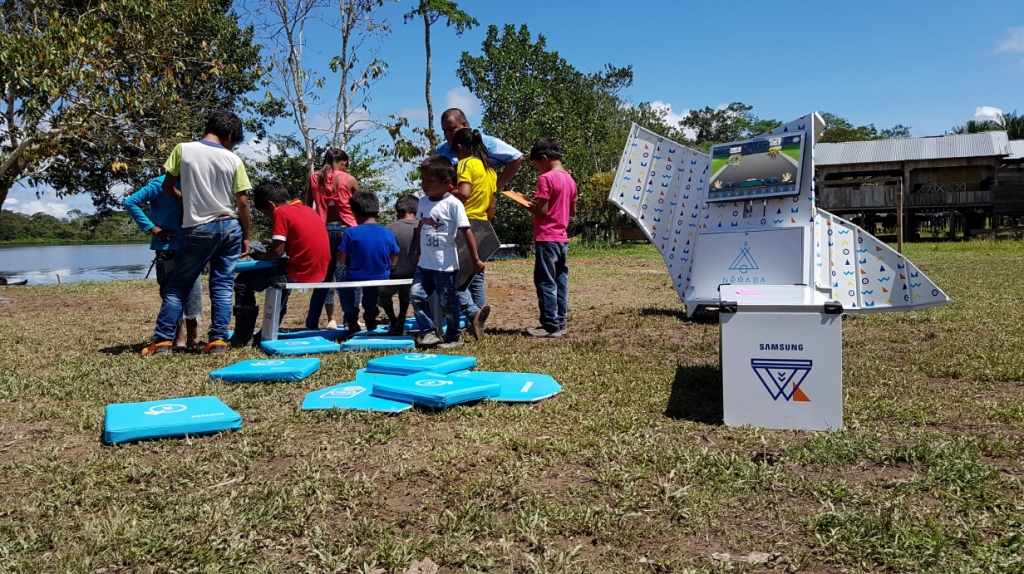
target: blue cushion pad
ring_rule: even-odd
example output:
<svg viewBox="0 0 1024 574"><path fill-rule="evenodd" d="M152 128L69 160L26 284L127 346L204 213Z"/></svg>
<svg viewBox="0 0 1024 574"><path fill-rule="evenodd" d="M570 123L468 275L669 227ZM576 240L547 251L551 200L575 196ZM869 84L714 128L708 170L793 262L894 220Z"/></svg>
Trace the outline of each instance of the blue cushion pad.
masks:
<svg viewBox="0 0 1024 574"><path fill-rule="evenodd" d="M341 338L346 332L342 329L325 329L321 330L305 330L285 332L279 332L278 339L283 340L303 338L314 337L320 337L330 341L336 341Z"/></svg>
<svg viewBox="0 0 1024 574"><path fill-rule="evenodd" d="M342 351L361 351L383 349L399 349L406 350L415 348L415 339L411 336L357 336L342 343Z"/></svg>
<svg viewBox="0 0 1024 574"><path fill-rule="evenodd" d="M265 341L261 342L261 346L265 352L274 355L298 355L320 353L331 353L340 351L340 345L334 342L326 340L322 337L317 336L315 337L310 337L269 341Z"/></svg>
<svg viewBox="0 0 1024 574"><path fill-rule="evenodd" d="M307 394L302 404L302 410L340 409L365 410L378 412L397 413L410 409L412 404L371 396L370 387L357 381L339 384Z"/></svg>
<svg viewBox="0 0 1024 574"><path fill-rule="evenodd" d="M498 383L501 388L499 395L490 398L490 400L505 402L536 402L561 392L562 388L551 376L547 375L530 373L507 372L467 371L454 375L461 379Z"/></svg>
<svg viewBox="0 0 1024 574"><path fill-rule="evenodd" d="M452 376L449 374L425 372L394 379L374 381L372 396L438 408L443 408L496 396L500 393L501 384Z"/></svg>
<svg viewBox="0 0 1024 574"><path fill-rule="evenodd" d="M210 381L237 382L297 381L305 378L320 368L320 358L304 358L302 359L269 359L245 361L212 371L210 375Z"/></svg>
<svg viewBox="0 0 1024 574"><path fill-rule="evenodd" d="M252 261L238 262L235 268L235 272L238 273L259 269L271 268L279 264L281 261L267 260L254 260Z"/></svg>
<svg viewBox="0 0 1024 574"><path fill-rule="evenodd" d="M367 370L372 373L393 374L410 374L419 372L450 373L475 367L477 362L475 356L441 355L423 353L392 355L373 359L367 362Z"/></svg>
<svg viewBox="0 0 1024 574"><path fill-rule="evenodd" d="M231 429L239 429L242 425L241 416L217 398L212 396L181 398L135 403L111 404L106 407L103 440L109 444L140 440L211 433Z"/></svg>

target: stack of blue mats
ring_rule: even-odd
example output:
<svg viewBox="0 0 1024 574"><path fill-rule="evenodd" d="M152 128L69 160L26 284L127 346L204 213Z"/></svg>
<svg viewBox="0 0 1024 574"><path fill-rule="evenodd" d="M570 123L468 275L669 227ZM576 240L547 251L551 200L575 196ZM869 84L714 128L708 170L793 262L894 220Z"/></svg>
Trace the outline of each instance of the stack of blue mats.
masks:
<svg viewBox="0 0 1024 574"><path fill-rule="evenodd" d="M356 336L342 343L341 347L342 351L360 351L389 349L394 350L406 350L415 348L415 341L412 336L400 335L376 335L374 336Z"/></svg>
<svg viewBox="0 0 1024 574"><path fill-rule="evenodd" d="M302 410L328 410L332 409L353 410L365 410L378 412L397 413L411 409L411 404L372 396L368 385L364 385L357 382L348 382L322 389L307 394L302 404Z"/></svg>
<svg viewBox="0 0 1024 574"><path fill-rule="evenodd" d="M437 408L445 408L459 404L494 397L500 393L501 385L497 383L458 377L447 374L428 372L424 372L403 377L390 377L386 380L375 380L372 387L372 395L376 397Z"/></svg>
<svg viewBox="0 0 1024 574"><path fill-rule="evenodd" d="M339 344L325 339L316 335L315 337L309 337L290 339L280 339L272 341L262 341L261 346L264 351L273 355L299 355L319 353L330 353L339 352L341 348Z"/></svg>
<svg viewBox="0 0 1024 574"><path fill-rule="evenodd" d="M212 371L209 377L211 381L238 382L300 381L313 373L320 368L320 358L303 358L301 359L269 359L245 361Z"/></svg>
<svg viewBox="0 0 1024 574"><path fill-rule="evenodd" d="M108 444L150 439L214 433L219 431L240 428L242 424L240 415L231 409L216 397L204 396L135 403L115 404L106 406L103 440Z"/></svg>
<svg viewBox="0 0 1024 574"><path fill-rule="evenodd" d="M344 336L346 331L342 329L324 329L320 330L305 330L285 332L279 332L278 339L282 339L286 340L313 337L321 337L330 341L336 341Z"/></svg>
<svg viewBox="0 0 1024 574"><path fill-rule="evenodd" d="M421 353L408 354L392 355L373 359L367 362L367 372L374 373L400 375L407 375L427 371L444 374L471 369L477 365L476 357L452 355L441 355Z"/></svg>

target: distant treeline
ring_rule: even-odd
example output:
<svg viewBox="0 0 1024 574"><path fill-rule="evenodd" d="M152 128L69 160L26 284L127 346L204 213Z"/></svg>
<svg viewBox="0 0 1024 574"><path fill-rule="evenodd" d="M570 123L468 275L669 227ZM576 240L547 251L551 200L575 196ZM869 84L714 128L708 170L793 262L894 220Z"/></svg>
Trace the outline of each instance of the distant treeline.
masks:
<svg viewBox="0 0 1024 574"><path fill-rule="evenodd" d="M66 219L62 219L43 213L27 215L5 210L0 212L0 244L50 244L144 242L148 240L150 236L141 232L125 211L111 211L89 215L83 214L77 211L71 211Z"/></svg>

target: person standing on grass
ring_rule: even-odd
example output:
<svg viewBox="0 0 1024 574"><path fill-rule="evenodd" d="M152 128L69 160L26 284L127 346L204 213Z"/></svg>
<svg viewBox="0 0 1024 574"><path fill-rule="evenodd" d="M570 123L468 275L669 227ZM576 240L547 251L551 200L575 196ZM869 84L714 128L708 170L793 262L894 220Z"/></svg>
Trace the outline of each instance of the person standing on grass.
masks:
<svg viewBox="0 0 1024 574"><path fill-rule="evenodd" d="M152 343L143 349L142 354L146 356L170 352L178 323L183 313L182 304L206 265L210 264L209 288L211 303L211 318L208 343L203 353L220 353L227 350L227 334L232 312L232 294L235 267L240 257L249 254L250 211L247 191L252 188L243 163L231 150L242 141L244 134L241 118L229 111L222 110L212 113L206 124L205 135L201 140L176 145L164 166L166 173L162 186L165 194L182 202L182 242L175 260L175 270L163 296ZM180 192L174 185L180 180Z"/></svg>
<svg viewBox="0 0 1024 574"><path fill-rule="evenodd" d="M565 334L568 302L567 229L569 218L575 215L578 196L577 187L572 177L562 166L560 148L554 139L540 137L531 149L530 158L540 173L532 203L528 210L533 216L535 262L534 277L540 314L540 326L526 331L530 335L536 337L561 337Z"/></svg>
<svg viewBox="0 0 1024 574"><path fill-rule="evenodd" d="M129 215L143 232L152 235L151 248L156 254L156 277L162 298L173 273L176 254L181 245L182 231L181 225L182 213L181 203L163 193L162 186L165 176L161 175L147 182L144 187L125 199L124 206ZM184 320L179 322L172 349L178 351L198 345L198 318L202 312L202 291L201 278L197 277L185 300L183 310ZM142 207L149 205L149 216L144 212Z"/></svg>
<svg viewBox="0 0 1024 574"><path fill-rule="evenodd" d="M400 248L392 231L376 222L380 211L379 199L372 193L360 192L353 195L351 199L352 210L359 224L345 231L337 252L337 264L346 266L345 281L372 281L389 279L391 267L397 264ZM356 289L341 289L339 296L343 309L347 336L358 332L359 302ZM366 329L371 332L377 328L378 302L379 287L361 287L361 299Z"/></svg>
<svg viewBox="0 0 1024 574"><path fill-rule="evenodd" d="M502 170L496 181L497 190L503 190L515 176L523 161L523 154L512 146L497 138L482 134L482 140L488 151L488 155L491 166L496 170ZM441 155L447 158L454 164L458 161L452 146L452 136L460 130L471 128L463 111L457 108L450 108L441 114L441 126L445 141L436 147L435 154Z"/></svg>
<svg viewBox="0 0 1024 574"><path fill-rule="evenodd" d="M415 273L417 263L411 259L414 235L419 222L416 216L419 199L411 194L406 194L397 199L395 206L396 221L387 226L394 234L400 249L396 265L391 268L390 279L412 279ZM410 293L411 285L391 285L378 288L378 306L383 308L390 324L389 334L404 334L404 326L410 303ZM399 302L399 314L394 313L393 298L397 293Z"/></svg>
<svg viewBox="0 0 1024 574"><path fill-rule="evenodd" d="M464 204L468 219L488 221L493 220L497 188L496 181L497 177L488 157L488 151L482 140L481 132L466 128L458 131L451 138L452 147L458 159L457 168L457 188L451 193ZM484 337L485 324L492 309L486 304L486 290L483 271L474 274L468 287L458 293L461 311L469 320L469 331L477 341Z"/></svg>
<svg viewBox="0 0 1024 574"><path fill-rule="evenodd" d="M350 206L350 200L353 194L359 191L358 180L346 172L350 156L342 149L330 148L326 151L323 167L308 178L304 199L305 205L315 208L325 225L329 236L332 256L323 282L334 282L344 275L344 267L338 267L333 256L337 249L345 230L358 224ZM321 310L327 310L327 329L337 329L337 323L334 317L334 302L336 289L313 289L305 324L307 329L316 330L319 326Z"/></svg>
<svg viewBox="0 0 1024 574"><path fill-rule="evenodd" d="M458 300L454 282L459 266L456 239L458 233L463 233L473 264L473 272L482 272L485 266L478 256L475 239L462 203L448 192L453 189L456 176L454 167L445 156L433 155L420 164L421 186L425 196L420 198L417 211L418 225L414 235L412 260L417 262L410 298L420 330L425 333L420 340L421 347L440 345L445 349L463 344L459 341ZM443 342L434 331L434 324L430 317L428 299L435 291L449 324Z"/></svg>

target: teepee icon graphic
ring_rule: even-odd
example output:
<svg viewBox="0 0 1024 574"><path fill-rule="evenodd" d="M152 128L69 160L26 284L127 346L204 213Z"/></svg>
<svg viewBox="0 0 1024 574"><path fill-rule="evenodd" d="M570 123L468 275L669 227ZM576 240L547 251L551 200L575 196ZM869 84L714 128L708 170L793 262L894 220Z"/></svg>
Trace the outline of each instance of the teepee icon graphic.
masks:
<svg viewBox="0 0 1024 574"><path fill-rule="evenodd" d="M745 273L750 270L755 270L760 269L750 253L750 248L747 242L744 242L744 246L742 247L738 256L729 268L731 270L736 270Z"/></svg>
<svg viewBox="0 0 1024 574"><path fill-rule="evenodd" d="M784 359L759 359L751 358L751 366L760 380L775 401L781 397L788 401L809 402L810 400L799 387L812 369L813 364L812 360Z"/></svg>

